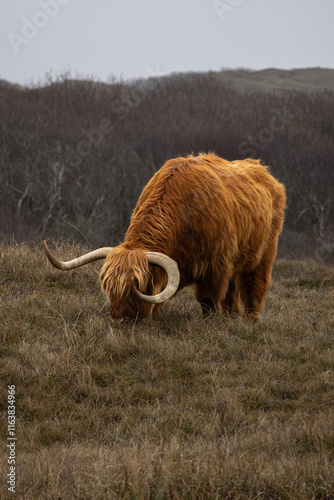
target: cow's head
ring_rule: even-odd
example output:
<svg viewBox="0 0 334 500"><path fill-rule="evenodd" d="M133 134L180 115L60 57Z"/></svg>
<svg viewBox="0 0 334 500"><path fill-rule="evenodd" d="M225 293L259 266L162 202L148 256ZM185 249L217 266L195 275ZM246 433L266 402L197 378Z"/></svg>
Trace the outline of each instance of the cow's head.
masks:
<svg viewBox="0 0 334 500"><path fill-rule="evenodd" d="M133 250L125 248L121 245L114 248L104 247L67 262L62 262L55 258L44 241L43 243L46 255L54 267L63 270L68 270L76 268L99 259L106 259L101 271L100 276L102 289L106 292L110 300L111 308L111 319L116 322L120 322L125 319L145 318L150 315L155 304L160 304L172 296L178 289L180 277L177 265L170 257L158 252L151 252L139 249Z"/></svg>

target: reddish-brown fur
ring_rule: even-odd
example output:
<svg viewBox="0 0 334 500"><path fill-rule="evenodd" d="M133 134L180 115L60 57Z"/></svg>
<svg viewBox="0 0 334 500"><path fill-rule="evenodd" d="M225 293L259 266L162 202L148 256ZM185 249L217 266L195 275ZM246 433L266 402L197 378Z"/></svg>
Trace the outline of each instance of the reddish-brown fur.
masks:
<svg viewBox="0 0 334 500"><path fill-rule="evenodd" d="M110 252L101 271L102 287L107 291L111 302L111 316L115 319L140 316L145 317L156 311L158 307L141 302L132 292L135 285L142 293L153 294L160 292L166 284L166 273L158 266L149 266L144 250L163 252L177 262L181 278L179 289L191 284L196 284L196 297L202 307L203 313L226 311L240 313L240 301L244 307L244 314L258 320L271 277L272 265L276 255L277 239L282 228L286 198L283 185L276 181L257 160L226 161L212 154L202 154L196 157L192 156L170 160L152 177L140 196L123 243Z"/></svg>

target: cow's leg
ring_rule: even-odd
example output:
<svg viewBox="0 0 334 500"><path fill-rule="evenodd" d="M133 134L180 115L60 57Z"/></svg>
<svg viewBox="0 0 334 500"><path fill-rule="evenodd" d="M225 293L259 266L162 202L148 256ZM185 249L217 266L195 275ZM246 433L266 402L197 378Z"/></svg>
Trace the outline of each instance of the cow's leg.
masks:
<svg viewBox="0 0 334 500"><path fill-rule="evenodd" d="M225 297L222 302L222 308L223 312L235 314L240 314L239 306L240 288L240 276L237 274L230 280L228 289Z"/></svg>
<svg viewBox="0 0 334 500"><path fill-rule="evenodd" d="M241 276L240 291L241 299L245 307L244 316L252 319L256 323L258 322L260 314L264 304L264 300L270 284L272 267L276 252L276 244L269 248L257 267L250 272L243 272Z"/></svg>
<svg viewBox="0 0 334 500"><path fill-rule="evenodd" d="M213 313L219 313L221 310L221 306L222 298L226 295L227 287L228 289L229 280L227 277L220 280L214 279L210 279L206 278L197 282L196 293L196 300L200 303L204 317Z"/></svg>

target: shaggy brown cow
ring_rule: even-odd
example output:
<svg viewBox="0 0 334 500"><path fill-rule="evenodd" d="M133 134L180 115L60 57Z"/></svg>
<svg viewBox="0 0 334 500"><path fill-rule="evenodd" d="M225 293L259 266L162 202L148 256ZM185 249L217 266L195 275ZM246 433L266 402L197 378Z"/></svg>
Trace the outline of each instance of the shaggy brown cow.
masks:
<svg viewBox="0 0 334 500"><path fill-rule="evenodd" d="M286 198L284 186L276 181L257 160L226 161L212 154L201 154L196 157L192 156L170 160L156 173L143 190L133 214L123 243L115 248L102 248L69 262L59 262L50 252L44 241L46 254L53 265L61 269L72 269L97 259L106 258L100 276L102 287L108 294L111 304L111 318L117 322L125 318L147 317L156 312L158 307L178 290L190 284L196 284L196 297L201 305L203 313L226 311L240 313L240 301L244 307L244 313L257 323L271 278L271 272L276 253L278 236L282 228Z"/></svg>

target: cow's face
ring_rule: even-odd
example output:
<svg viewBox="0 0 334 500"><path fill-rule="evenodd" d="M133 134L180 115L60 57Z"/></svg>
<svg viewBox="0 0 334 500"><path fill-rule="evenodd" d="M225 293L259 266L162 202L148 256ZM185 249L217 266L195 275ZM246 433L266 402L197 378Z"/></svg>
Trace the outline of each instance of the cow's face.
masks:
<svg viewBox="0 0 334 500"><path fill-rule="evenodd" d="M118 323L129 320L142 319L151 316L153 306L145 303L139 300L134 294L130 292L126 299L120 303L121 302L114 301L112 297L109 296L110 302L110 313L112 322Z"/></svg>
<svg viewBox="0 0 334 500"><path fill-rule="evenodd" d="M111 319L115 322L119 322L130 319L143 318L150 316L153 308L152 304L148 304L139 299L135 293L135 286L140 292L152 293L152 279L146 255L143 251L133 251L118 247L115 247L108 255L100 274L101 284L103 289L108 295L110 302Z"/></svg>

